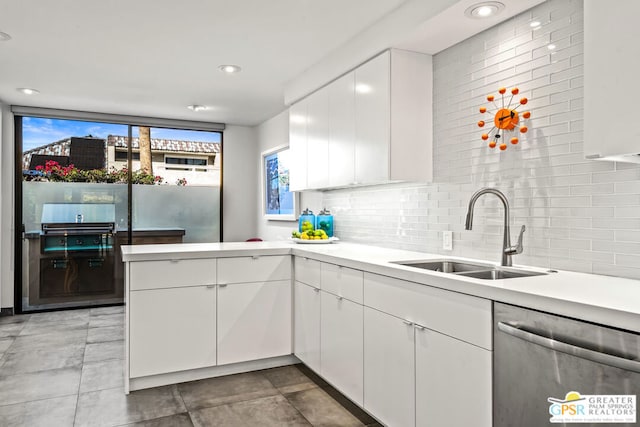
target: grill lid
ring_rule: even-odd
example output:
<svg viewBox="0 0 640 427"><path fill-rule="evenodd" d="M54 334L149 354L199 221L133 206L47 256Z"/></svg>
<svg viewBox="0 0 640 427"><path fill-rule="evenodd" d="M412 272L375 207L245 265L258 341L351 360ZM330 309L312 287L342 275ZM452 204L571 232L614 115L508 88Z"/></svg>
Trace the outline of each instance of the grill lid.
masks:
<svg viewBox="0 0 640 427"><path fill-rule="evenodd" d="M115 223L115 204L99 204L95 203L91 204L63 203L50 203L43 205L41 220L43 227L47 224L70 224L95 223L111 224Z"/></svg>

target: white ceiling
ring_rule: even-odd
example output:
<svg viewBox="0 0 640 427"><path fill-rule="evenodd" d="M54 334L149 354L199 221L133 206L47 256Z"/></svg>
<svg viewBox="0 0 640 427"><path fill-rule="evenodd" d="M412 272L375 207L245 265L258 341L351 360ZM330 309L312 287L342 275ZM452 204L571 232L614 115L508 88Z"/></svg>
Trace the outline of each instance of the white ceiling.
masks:
<svg viewBox="0 0 640 427"><path fill-rule="evenodd" d="M336 70L344 71L377 51L393 46L415 49L429 45L428 39L437 40L435 45L422 50L436 52L543 0L500 0L508 6L500 16L474 28L459 12L474 0L84 0L0 0L0 32L11 34L12 40L0 43L0 101L9 104L247 125L256 125L282 111L286 91L308 90L335 77ZM216 69L222 64L238 64L244 71L235 75L225 75ZM39 89L41 94L29 97L18 92L19 86ZM192 112L185 107L191 104L207 105L208 111ZM451 9L456 10L456 25L452 25Z"/></svg>

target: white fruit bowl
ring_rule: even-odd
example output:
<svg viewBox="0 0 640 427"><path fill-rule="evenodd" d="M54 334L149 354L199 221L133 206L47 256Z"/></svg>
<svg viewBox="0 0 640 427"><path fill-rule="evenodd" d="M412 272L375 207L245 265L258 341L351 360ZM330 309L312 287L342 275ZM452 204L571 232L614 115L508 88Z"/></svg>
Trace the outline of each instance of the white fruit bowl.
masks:
<svg viewBox="0 0 640 427"><path fill-rule="evenodd" d="M292 239L295 243L304 244L328 244L333 243L340 240L338 238L334 236L324 240L306 240L298 238L292 238Z"/></svg>

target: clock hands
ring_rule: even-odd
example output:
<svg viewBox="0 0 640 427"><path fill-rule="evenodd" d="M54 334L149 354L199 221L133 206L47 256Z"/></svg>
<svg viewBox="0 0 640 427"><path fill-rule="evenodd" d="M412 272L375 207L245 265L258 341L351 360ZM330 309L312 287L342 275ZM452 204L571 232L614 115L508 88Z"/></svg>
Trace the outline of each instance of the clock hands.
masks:
<svg viewBox="0 0 640 427"><path fill-rule="evenodd" d="M502 116L498 118L498 121L501 121L506 118L514 118L515 114L512 110L509 115Z"/></svg>

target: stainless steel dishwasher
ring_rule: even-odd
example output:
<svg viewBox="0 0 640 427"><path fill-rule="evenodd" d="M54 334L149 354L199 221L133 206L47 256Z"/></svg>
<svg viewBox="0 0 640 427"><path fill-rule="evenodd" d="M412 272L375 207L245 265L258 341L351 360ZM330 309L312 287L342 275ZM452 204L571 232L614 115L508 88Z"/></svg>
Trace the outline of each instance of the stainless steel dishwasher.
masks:
<svg viewBox="0 0 640 427"><path fill-rule="evenodd" d="M608 425L625 426L638 426L636 415L636 398L640 393L640 335L638 334L501 303L494 303L494 384L494 427L538 427L548 425L565 425L598 426ZM618 421L614 424L602 423L612 418L627 417L626 421Z"/></svg>

